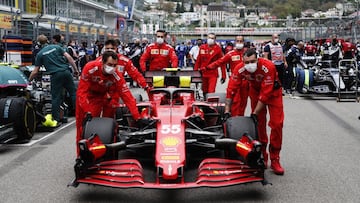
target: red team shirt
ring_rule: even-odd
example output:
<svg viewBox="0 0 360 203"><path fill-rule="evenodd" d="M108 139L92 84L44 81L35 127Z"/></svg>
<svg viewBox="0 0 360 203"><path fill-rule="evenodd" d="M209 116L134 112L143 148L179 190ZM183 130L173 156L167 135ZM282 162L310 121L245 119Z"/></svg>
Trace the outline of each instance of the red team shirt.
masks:
<svg viewBox="0 0 360 203"><path fill-rule="evenodd" d="M207 69L206 67L212 63L213 62L219 59L223 56L222 50L220 46L216 44L211 47L206 44L204 44L200 46L199 50L199 54L196 61L194 68L195 71L201 70L202 72L202 76L205 77L218 77L218 70L216 69ZM224 78L226 78L226 68L224 63L221 67L221 71L223 79Z"/></svg>
<svg viewBox="0 0 360 203"><path fill-rule="evenodd" d="M147 85L146 81L142 75L134 65L130 59L120 54L116 54L118 55L118 63L117 68L124 78L125 74L126 71L130 77L134 80L143 88L145 88ZM100 62L102 61L102 57L101 56L96 59L96 60Z"/></svg>
<svg viewBox="0 0 360 203"><path fill-rule="evenodd" d="M149 61L149 69L150 71L161 70L164 68L169 68L170 66L174 68L178 68L178 60L177 56L173 47L165 43L161 44L152 43L146 48L140 59L140 66L142 71L145 72L146 70L146 62Z"/></svg>

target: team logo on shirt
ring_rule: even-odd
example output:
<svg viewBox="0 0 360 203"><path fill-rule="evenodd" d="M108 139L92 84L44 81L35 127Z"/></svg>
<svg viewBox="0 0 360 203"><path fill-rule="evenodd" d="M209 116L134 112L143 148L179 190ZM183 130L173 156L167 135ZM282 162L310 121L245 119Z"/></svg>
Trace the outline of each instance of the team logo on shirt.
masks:
<svg viewBox="0 0 360 203"><path fill-rule="evenodd" d="M151 52L151 54L159 54L159 49L152 49Z"/></svg>
<svg viewBox="0 0 360 203"><path fill-rule="evenodd" d="M200 54L208 54L208 51L203 49L201 49L200 52Z"/></svg>
<svg viewBox="0 0 360 203"><path fill-rule="evenodd" d="M262 68L262 70L266 73L268 73L268 68L267 67L263 65Z"/></svg>
<svg viewBox="0 0 360 203"><path fill-rule="evenodd" d="M257 74L256 76L255 74L255 79L257 82L261 82L263 80L264 76L261 74Z"/></svg>
<svg viewBox="0 0 360 203"><path fill-rule="evenodd" d="M234 55L236 56L232 56L231 59L233 61L239 61L241 59L240 55Z"/></svg>
<svg viewBox="0 0 360 203"><path fill-rule="evenodd" d="M99 82L101 80L100 76L92 76L91 79L93 82Z"/></svg>
<svg viewBox="0 0 360 203"><path fill-rule="evenodd" d="M163 49L161 49L160 52L161 55L168 55L169 54L169 50Z"/></svg>
<svg viewBox="0 0 360 203"><path fill-rule="evenodd" d="M109 87L113 85L113 82L109 80L105 80L107 81L103 81L105 82L103 83L105 87Z"/></svg>
<svg viewBox="0 0 360 203"><path fill-rule="evenodd" d="M265 85L272 85L273 83L273 81L270 76L267 76L264 81Z"/></svg>
<svg viewBox="0 0 360 203"><path fill-rule="evenodd" d="M117 66L119 71L122 72L124 72L124 66L120 65Z"/></svg>
<svg viewBox="0 0 360 203"><path fill-rule="evenodd" d="M247 74L243 77L245 77L245 79L251 81L251 80L255 80L254 76L253 78L251 74Z"/></svg>

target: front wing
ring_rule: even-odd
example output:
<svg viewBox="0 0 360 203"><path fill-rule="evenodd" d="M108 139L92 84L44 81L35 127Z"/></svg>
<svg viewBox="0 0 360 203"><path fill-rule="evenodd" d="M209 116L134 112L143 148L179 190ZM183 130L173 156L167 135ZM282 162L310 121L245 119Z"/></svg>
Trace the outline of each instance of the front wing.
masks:
<svg viewBox="0 0 360 203"><path fill-rule="evenodd" d="M81 171L71 185L76 186L80 183L105 186L117 188L142 188L165 189L178 189L185 188L208 187L221 187L254 182L261 182L265 185L264 174L264 170L251 168L239 160L234 160L218 158L206 158L199 164L197 176L195 182L190 182L180 181L175 183L145 182L143 175L143 169L139 161L135 159L126 159L101 162L93 166Z"/></svg>

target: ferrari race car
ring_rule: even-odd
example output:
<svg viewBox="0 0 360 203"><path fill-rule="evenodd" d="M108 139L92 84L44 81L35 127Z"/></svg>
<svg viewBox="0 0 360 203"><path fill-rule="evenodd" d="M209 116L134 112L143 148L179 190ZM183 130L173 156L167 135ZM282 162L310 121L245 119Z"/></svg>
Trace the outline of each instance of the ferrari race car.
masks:
<svg viewBox="0 0 360 203"><path fill-rule="evenodd" d="M223 121L224 101L219 101L226 96L218 93L209 94L206 101L196 101L195 96L195 90L190 88L190 83L202 82L199 72L187 71L154 71L146 73L146 78L154 83L155 88L149 91L149 101L138 101L137 106L144 122L135 122L124 105L117 113L117 119L93 117L88 115L83 127L83 139L77 143L81 152L74 165L75 179L68 185L76 187L80 184L98 185L119 188L146 188L169 189L204 187L217 187L256 182L266 183L264 175L264 163L260 148L262 144L258 141L256 122L250 117L233 117Z"/></svg>
<svg viewBox="0 0 360 203"><path fill-rule="evenodd" d="M309 67L304 63L299 64L295 70L295 87L297 91L302 94L313 94L322 95L337 96L339 101L345 95L348 99L351 97L359 101L358 97L360 76L358 69L358 65L356 60L340 60L338 63L330 60L320 60L311 67Z"/></svg>

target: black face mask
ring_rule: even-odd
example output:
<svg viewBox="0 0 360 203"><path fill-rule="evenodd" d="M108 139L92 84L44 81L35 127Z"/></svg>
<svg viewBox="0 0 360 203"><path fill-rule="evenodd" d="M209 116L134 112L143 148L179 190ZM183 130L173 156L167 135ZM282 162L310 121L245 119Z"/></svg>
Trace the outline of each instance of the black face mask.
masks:
<svg viewBox="0 0 360 203"><path fill-rule="evenodd" d="M142 46L146 46L146 43L142 43Z"/></svg>
<svg viewBox="0 0 360 203"><path fill-rule="evenodd" d="M334 45L338 44L337 43L337 40L335 38L332 43Z"/></svg>

